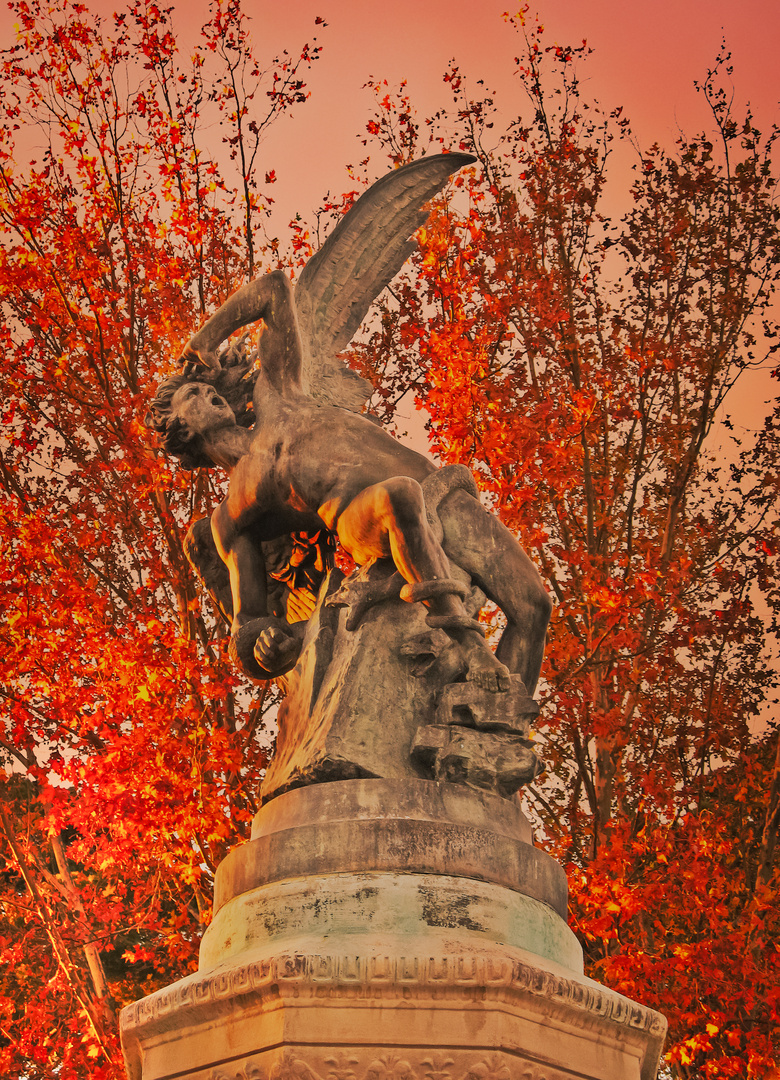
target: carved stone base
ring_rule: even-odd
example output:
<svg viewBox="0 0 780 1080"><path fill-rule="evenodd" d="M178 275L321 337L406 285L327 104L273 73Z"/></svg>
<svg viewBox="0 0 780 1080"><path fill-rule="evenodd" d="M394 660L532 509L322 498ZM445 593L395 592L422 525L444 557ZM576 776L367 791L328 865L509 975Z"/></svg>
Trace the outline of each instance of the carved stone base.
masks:
<svg viewBox="0 0 780 1080"><path fill-rule="evenodd" d="M130 1080L435 1080L655 1080L666 1025L662 1017L590 981L511 950L449 953L367 954L364 941L350 952L285 953L265 960L220 967L206 975L193 976L123 1011L122 1034Z"/></svg>
<svg viewBox="0 0 780 1080"><path fill-rule="evenodd" d="M251 841L232 852L217 873L214 919L203 938L199 972L125 1009L120 1022L129 1080L575 1080L655 1080L666 1025L663 1017L583 977L581 948L565 921L566 883L560 866L530 843L530 828L515 801L445 783L362 779L295 789L274 799L257 814Z"/></svg>

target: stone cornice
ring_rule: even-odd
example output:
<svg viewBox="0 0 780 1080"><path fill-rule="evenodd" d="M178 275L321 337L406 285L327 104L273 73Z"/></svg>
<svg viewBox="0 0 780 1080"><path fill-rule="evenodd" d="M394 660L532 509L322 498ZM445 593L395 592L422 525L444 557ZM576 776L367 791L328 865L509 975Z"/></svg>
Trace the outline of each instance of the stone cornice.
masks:
<svg viewBox="0 0 780 1080"><path fill-rule="evenodd" d="M582 1026L602 1025L640 1032L661 1044L668 1026L663 1016L585 978L567 977L513 958L459 954L436 956L368 956L284 953L265 960L235 965L203 975L195 974L126 1007L120 1016L123 1038L126 1042L194 1022L201 1011L231 1011L268 1000L294 996L352 1000L398 1000L453 999L462 1002L472 996L481 1001L486 997L544 999L547 1011L566 1011L568 1024L576 1013Z"/></svg>

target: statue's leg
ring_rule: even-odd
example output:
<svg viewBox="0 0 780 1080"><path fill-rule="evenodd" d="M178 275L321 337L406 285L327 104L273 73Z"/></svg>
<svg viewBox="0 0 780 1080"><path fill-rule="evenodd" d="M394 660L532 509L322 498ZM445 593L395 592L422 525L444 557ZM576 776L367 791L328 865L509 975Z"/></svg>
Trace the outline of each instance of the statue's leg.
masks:
<svg viewBox="0 0 780 1080"><path fill-rule="evenodd" d="M547 627L552 607L551 602L538 571L511 533L496 516L486 511L477 499L461 489L455 489L443 499L438 508L438 515L444 531L443 549L453 562L467 572L485 593L507 617L507 626L498 646L496 654L509 670L520 675L529 693L533 694L541 668Z"/></svg>
<svg viewBox="0 0 780 1080"><path fill-rule="evenodd" d="M448 558L427 522L422 489L416 481L407 477L395 477L366 489L353 499L338 519L337 530L340 541L358 564L364 565L380 558L391 557L404 579L411 584L450 580L451 574ZM474 629L457 591L444 591L435 595L427 595L423 601L448 635L462 647L467 666L467 678L493 690L508 689L509 674L504 663L492 653L480 632Z"/></svg>

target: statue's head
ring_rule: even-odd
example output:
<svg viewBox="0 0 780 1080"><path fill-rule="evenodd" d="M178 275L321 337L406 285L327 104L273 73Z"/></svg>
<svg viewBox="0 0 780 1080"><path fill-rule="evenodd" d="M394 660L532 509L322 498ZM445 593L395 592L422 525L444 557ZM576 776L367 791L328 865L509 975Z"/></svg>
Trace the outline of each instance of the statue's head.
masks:
<svg viewBox="0 0 780 1080"><path fill-rule="evenodd" d="M233 426L250 427L255 419L252 409L252 392L257 373L244 374L238 371L236 365L212 371L201 367L192 372L175 375L167 379L159 386L145 419L146 426L160 435L162 448L177 459L185 469L214 466L214 462L207 453L206 446L208 438L221 428Z"/></svg>

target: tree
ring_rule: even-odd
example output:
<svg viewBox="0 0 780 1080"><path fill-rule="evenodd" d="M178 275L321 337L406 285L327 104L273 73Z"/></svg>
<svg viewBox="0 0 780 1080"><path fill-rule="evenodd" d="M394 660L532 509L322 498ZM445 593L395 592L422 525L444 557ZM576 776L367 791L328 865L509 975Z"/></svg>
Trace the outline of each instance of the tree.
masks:
<svg viewBox="0 0 780 1080"><path fill-rule="evenodd" d="M771 157L778 132L762 137L749 114L737 119L720 81L731 74L724 54L699 88L710 108L713 132L637 154L630 209L617 220L605 211L608 155L631 135L619 108L607 116L581 97L576 74L589 49L544 45L542 31L523 14L510 21L524 42L516 73L527 99L521 115L498 136L492 95L471 99L457 65L447 73L454 105L427 122L427 138L476 153L481 165L424 228L413 271L390 291L375 329L353 355L377 385L376 406L391 419L405 394L426 410L432 447L441 459L471 466L490 505L517 534L542 570L556 601L547 650L539 736L550 771L531 791L530 803L548 841L566 864L572 893L572 918L596 978L665 1012L671 1023L668 1065L680 1077L763 1076L780 1062L777 935L777 726L763 711L777 689L777 412L754 443L724 454L714 447L736 381L749 365L767 361L779 346L771 299L780 273L780 222ZM377 84L377 110L367 132L395 163L420 155L426 141L404 88L395 95Z"/></svg>
<svg viewBox="0 0 780 1080"><path fill-rule="evenodd" d="M18 43L3 53L0 74L0 256L3 430L0 448L2 643L0 754L4 764L0 896L4 919L0 948L0 1073L11 1077L124 1077L115 1024L118 1007L194 969L200 933L209 918L214 868L238 838L247 835L269 742L264 719L274 693L251 694L227 661L223 623L201 599L181 548L185 530L219 500L219 478L173 472L152 450L143 419L151 392L198 321L245 279L261 256L271 174L258 183L258 147L264 128L307 96L303 74L320 53L316 41L261 68L254 58L239 4L218 1L189 62L181 60L167 11L140 0L106 23L72 0L18 2ZM206 150L205 123L223 139Z"/></svg>

